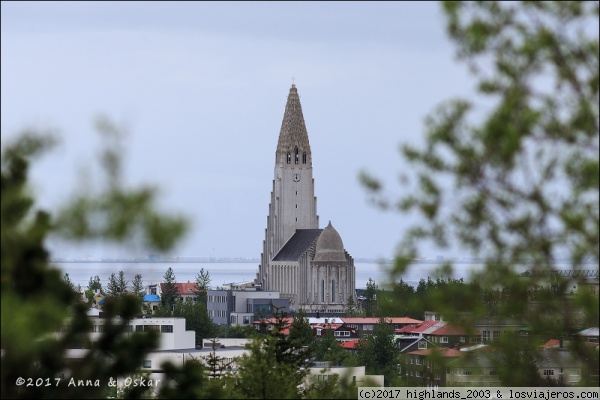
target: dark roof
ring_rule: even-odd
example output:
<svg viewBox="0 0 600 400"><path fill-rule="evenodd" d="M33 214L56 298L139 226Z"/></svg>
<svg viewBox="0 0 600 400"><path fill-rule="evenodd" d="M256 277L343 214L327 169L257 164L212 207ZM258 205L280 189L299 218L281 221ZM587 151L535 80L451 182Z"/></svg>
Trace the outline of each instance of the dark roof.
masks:
<svg viewBox="0 0 600 400"><path fill-rule="evenodd" d="M286 243L273 259L273 261L297 261L305 251L309 248L311 244L315 242L322 232L322 229L297 229L294 234Z"/></svg>

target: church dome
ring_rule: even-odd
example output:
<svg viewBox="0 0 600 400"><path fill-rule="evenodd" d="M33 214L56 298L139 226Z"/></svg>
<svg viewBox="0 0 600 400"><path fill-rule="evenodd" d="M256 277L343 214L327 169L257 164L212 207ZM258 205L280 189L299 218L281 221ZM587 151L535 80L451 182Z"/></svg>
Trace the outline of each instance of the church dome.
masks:
<svg viewBox="0 0 600 400"><path fill-rule="evenodd" d="M317 241L314 260L312 261L346 261L344 248L342 240L339 234L332 225L330 221L328 225L322 232Z"/></svg>

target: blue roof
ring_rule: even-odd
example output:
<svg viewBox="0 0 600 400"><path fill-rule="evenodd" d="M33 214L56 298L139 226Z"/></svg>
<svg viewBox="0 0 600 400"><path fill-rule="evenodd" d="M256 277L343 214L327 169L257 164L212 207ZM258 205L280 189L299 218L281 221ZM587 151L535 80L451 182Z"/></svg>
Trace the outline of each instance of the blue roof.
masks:
<svg viewBox="0 0 600 400"><path fill-rule="evenodd" d="M160 302L160 298L158 295L154 294L148 294L144 295L143 301L148 302Z"/></svg>

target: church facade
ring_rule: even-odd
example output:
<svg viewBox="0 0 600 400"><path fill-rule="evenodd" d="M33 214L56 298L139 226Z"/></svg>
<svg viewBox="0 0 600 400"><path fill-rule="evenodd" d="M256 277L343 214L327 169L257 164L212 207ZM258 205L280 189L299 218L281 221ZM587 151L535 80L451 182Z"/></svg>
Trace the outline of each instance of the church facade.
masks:
<svg viewBox="0 0 600 400"><path fill-rule="evenodd" d="M290 307L294 310L302 309L308 313L343 313L349 298L355 299L355 268L353 259L344 248L341 237L330 222L324 229L319 229L319 218L317 214L317 200L315 196L312 162L312 155L297 88L293 83L289 93L276 150L274 176L262 254L256 281L263 290L279 291L281 297L290 298Z"/></svg>

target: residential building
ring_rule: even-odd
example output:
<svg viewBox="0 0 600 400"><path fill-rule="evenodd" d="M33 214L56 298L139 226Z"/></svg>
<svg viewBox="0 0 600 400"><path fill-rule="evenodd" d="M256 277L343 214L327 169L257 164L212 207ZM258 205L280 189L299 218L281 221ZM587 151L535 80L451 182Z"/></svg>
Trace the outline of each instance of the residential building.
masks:
<svg viewBox="0 0 600 400"><path fill-rule="evenodd" d="M280 293L276 291L266 291L258 290L254 287L248 287L243 290L207 290L207 310L214 323L218 325L250 325L255 319L272 317L276 313L290 313L290 308L289 299L280 297Z"/></svg>
<svg viewBox="0 0 600 400"><path fill-rule="evenodd" d="M404 378L406 383L411 386L424 387L442 387L446 386L446 366L449 360L462 356L465 354L457 349L441 348L430 348L407 352L402 354L399 374Z"/></svg>

